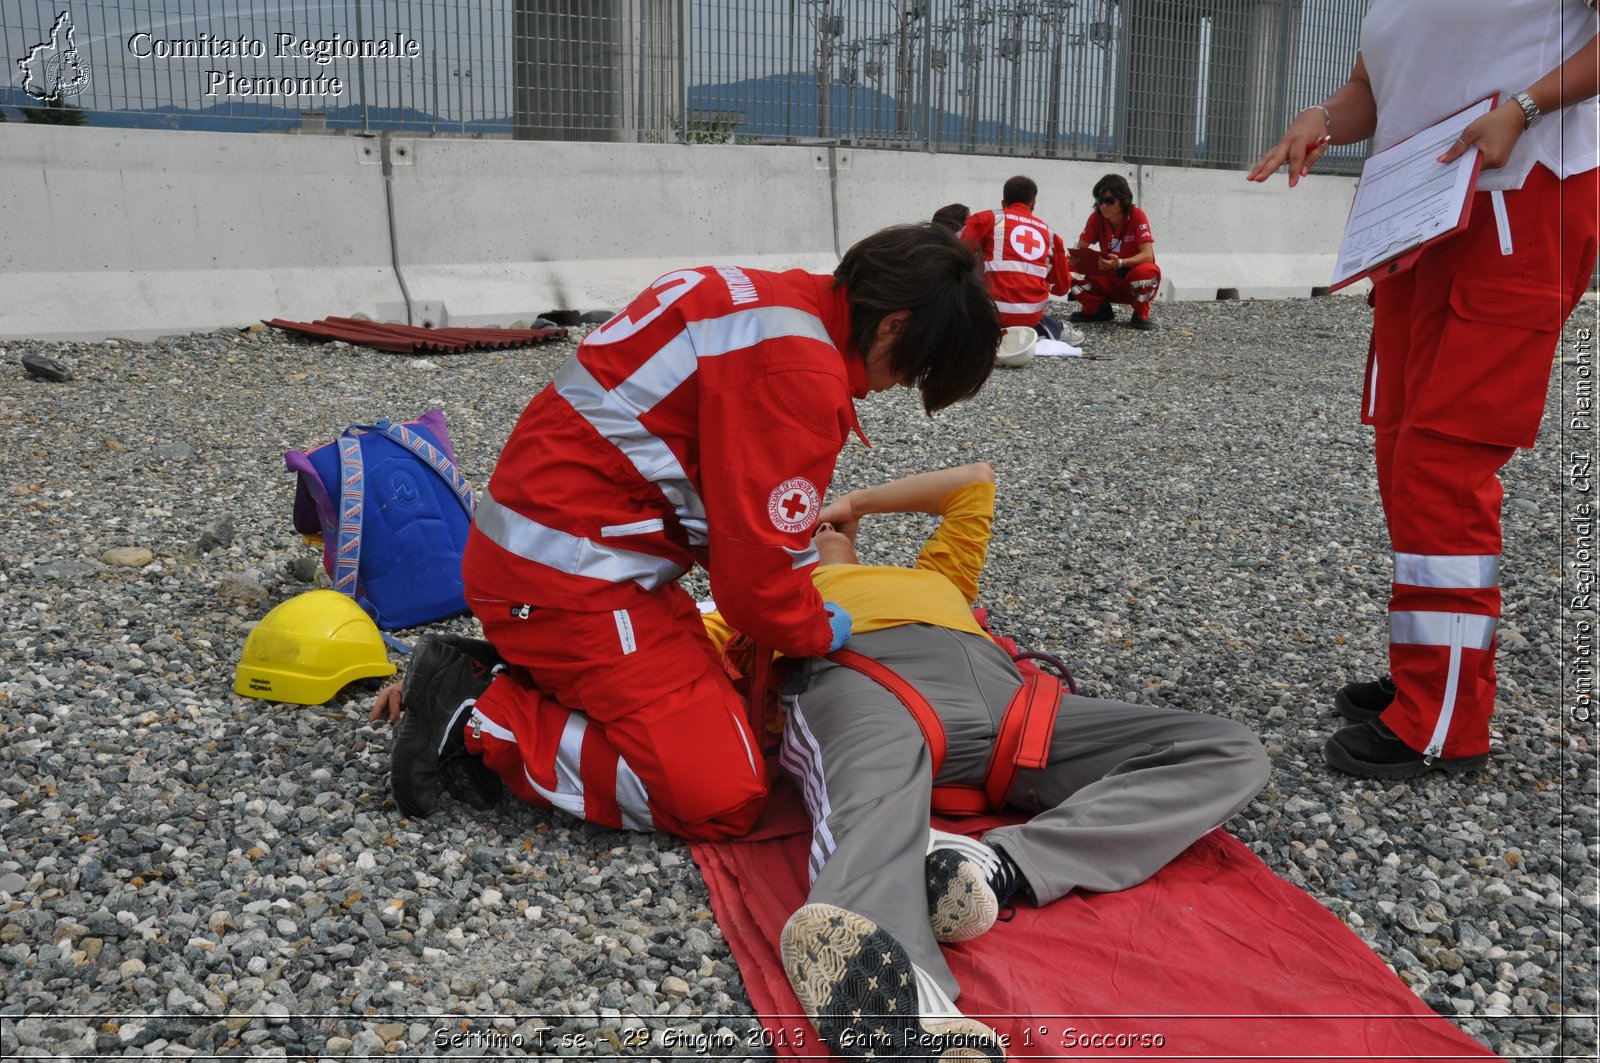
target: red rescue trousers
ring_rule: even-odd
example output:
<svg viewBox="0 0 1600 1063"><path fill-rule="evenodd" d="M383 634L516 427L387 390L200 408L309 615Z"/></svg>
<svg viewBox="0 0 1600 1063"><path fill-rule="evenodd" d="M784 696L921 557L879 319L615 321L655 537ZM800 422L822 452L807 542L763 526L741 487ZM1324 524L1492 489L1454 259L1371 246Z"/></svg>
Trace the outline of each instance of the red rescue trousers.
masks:
<svg viewBox="0 0 1600 1063"><path fill-rule="evenodd" d="M1494 631L1501 609L1499 581L1502 488L1497 473L1518 448L1532 447L1543 413L1555 350L1564 324L1588 283L1596 260L1597 170L1561 180L1537 165L1519 190L1503 192L1505 238L1490 191L1475 194L1468 230L1425 250L1413 268L1377 283L1373 293L1374 321L1361 420L1374 426L1378 485L1395 557L1390 606L1390 666L1399 694L1381 719L1408 747L1447 759L1486 753L1496 688Z"/></svg>
<svg viewBox="0 0 1600 1063"><path fill-rule="evenodd" d="M478 701L467 731L467 747L503 778L515 796L607 827L665 831L689 839L717 840L746 834L760 813L768 789L765 768L747 721L745 706L719 662L691 597L675 584L640 596L629 608L603 612L544 609L501 600L468 596L489 641L512 667L498 675Z"/></svg>
<svg viewBox="0 0 1600 1063"><path fill-rule="evenodd" d="M1084 276L1076 275L1070 296L1079 302L1083 313L1096 314L1106 302L1131 305L1134 319L1149 318L1150 305L1159 290L1161 271L1156 263L1142 263L1128 268L1127 276L1111 273Z"/></svg>

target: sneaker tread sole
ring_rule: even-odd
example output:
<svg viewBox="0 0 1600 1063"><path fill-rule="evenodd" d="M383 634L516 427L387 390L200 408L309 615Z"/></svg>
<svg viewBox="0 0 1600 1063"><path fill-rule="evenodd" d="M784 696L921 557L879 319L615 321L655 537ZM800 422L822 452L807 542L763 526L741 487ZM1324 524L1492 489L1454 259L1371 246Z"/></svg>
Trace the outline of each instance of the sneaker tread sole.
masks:
<svg viewBox="0 0 1600 1063"><path fill-rule="evenodd" d="M782 962L796 996L824 1042L847 1059L927 1059L943 1061L1000 1061L1006 1057L995 1032L980 1022L961 1016L921 1017L912 963L901 944L864 916L826 904L809 904L797 911L786 924L781 937Z"/></svg>
<svg viewBox="0 0 1600 1063"><path fill-rule="evenodd" d="M959 943L975 938L992 928L1000 911L997 899L980 870L953 849L936 849L925 859L929 917L936 940L942 943Z"/></svg>

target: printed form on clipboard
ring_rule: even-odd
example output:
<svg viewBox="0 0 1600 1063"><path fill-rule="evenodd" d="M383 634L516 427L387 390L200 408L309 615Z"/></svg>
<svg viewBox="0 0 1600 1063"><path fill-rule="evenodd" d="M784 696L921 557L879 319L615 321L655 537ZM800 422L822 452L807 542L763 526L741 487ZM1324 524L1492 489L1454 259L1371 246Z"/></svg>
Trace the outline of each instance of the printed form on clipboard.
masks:
<svg viewBox="0 0 1600 1063"><path fill-rule="evenodd" d="M1436 162L1473 120L1493 109L1498 96L1492 95L1368 158L1364 164L1329 290L1337 290L1366 276L1376 281L1410 267L1424 246L1466 227L1481 162L1481 151L1472 147L1451 164Z"/></svg>

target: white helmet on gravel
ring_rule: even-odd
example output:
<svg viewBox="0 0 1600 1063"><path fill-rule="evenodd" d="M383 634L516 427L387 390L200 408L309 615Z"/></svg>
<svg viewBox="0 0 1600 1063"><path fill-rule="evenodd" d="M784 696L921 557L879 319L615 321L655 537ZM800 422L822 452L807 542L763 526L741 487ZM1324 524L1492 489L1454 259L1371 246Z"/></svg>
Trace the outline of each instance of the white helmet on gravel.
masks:
<svg viewBox="0 0 1600 1063"><path fill-rule="evenodd" d="M1028 365L1033 359L1038 336L1035 328L1023 326L1012 326L1004 329L996 355L996 360L999 365L1012 368L1018 368Z"/></svg>

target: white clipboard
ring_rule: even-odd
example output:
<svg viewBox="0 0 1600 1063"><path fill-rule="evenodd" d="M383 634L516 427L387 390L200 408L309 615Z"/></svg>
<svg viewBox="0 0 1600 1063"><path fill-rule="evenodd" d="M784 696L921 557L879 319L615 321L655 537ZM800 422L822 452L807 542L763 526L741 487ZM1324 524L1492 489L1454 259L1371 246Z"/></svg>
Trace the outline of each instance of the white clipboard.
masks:
<svg viewBox="0 0 1600 1063"><path fill-rule="evenodd" d="M1494 108L1498 97L1491 95L1369 158L1365 161L1338 256L1330 290L1337 290L1365 277L1377 281L1411 267L1424 247L1466 228L1482 159L1481 152L1471 147L1451 164L1437 163L1437 157L1449 149L1469 123Z"/></svg>

